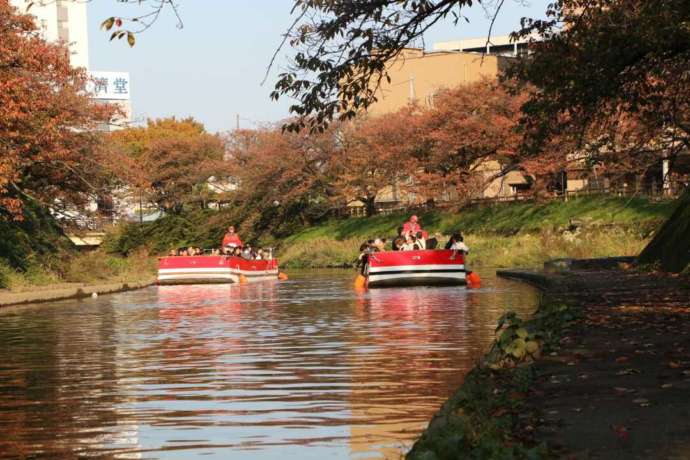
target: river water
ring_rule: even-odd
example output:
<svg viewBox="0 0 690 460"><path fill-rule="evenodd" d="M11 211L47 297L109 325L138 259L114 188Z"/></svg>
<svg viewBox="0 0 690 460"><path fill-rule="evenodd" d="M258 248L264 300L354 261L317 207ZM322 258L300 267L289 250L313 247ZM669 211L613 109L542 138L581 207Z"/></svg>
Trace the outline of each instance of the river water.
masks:
<svg viewBox="0 0 690 460"><path fill-rule="evenodd" d="M288 282L269 282L240 286L175 286L155 287L93 299L71 300L0 311L0 458L47 457L163 458L167 459L400 458L489 345L496 320L507 308L529 315L538 301L533 289L484 274L482 289L440 288L379 289L361 293L352 290L352 271L292 273Z"/></svg>

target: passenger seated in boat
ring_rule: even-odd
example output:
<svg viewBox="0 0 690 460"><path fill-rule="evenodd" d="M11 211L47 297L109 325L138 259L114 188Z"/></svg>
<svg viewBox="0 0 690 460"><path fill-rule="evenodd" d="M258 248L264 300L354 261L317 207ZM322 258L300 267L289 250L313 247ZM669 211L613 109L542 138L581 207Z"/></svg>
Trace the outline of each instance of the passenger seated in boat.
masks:
<svg viewBox="0 0 690 460"><path fill-rule="evenodd" d="M253 250L251 246L248 244L242 249L241 254L241 256L246 259L250 260L254 259L255 255Z"/></svg>
<svg viewBox="0 0 690 460"><path fill-rule="evenodd" d="M402 246L406 243L405 242L404 238L400 237L396 237L398 238L395 238L392 244L392 248L395 252L396 251L402 250Z"/></svg>
<svg viewBox="0 0 690 460"><path fill-rule="evenodd" d="M407 222L404 222L401 236L404 236L408 234L415 235L422 230L420 225L418 222L418 218L416 215L412 215Z"/></svg>
<svg viewBox="0 0 690 460"><path fill-rule="evenodd" d="M241 257L242 253L242 251L240 247L239 246L231 249L231 253L230 254L236 257Z"/></svg>
<svg viewBox="0 0 690 460"><path fill-rule="evenodd" d="M400 250L405 251L415 250L419 247L416 243L415 238L412 234L408 233L405 237L405 241L400 248Z"/></svg>
<svg viewBox="0 0 690 460"><path fill-rule="evenodd" d="M427 248L426 245L426 241L424 236L424 232L420 231L419 230L416 234L416 243L419 247L419 249L423 250Z"/></svg>
<svg viewBox="0 0 690 460"><path fill-rule="evenodd" d="M432 237L425 240L425 243L426 249L433 250L435 250L438 246L440 235L439 233L435 233Z"/></svg>
<svg viewBox="0 0 690 460"><path fill-rule="evenodd" d="M256 254L255 259L256 260L264 260L265 256L265 253L263 249L259 249Z"/></svg>
<svg viewBox="0 0 690 460"><path fill-rule="evenodd" d="M168 256L178 256L178 251L174 249L171 249L168 254Z"/></svg>
<svg viewBox="0 0 690 460"><path fill-rule="evenodd" d="M365 268L368 262L369 255L371 251L371 247L369 243L370 242L366 242L361 244L359 249L360 253L356 262L355 265L359 269L361 274L364 275Z"/></svg>
<svg viewBox="0 0 690 460"><path fill-rule="evenodd" d="M222 247L226 253L232 252L227 249L243 246L241 240L235 231L235 227L232 225L228 227L227 231L224 236L222 242Z"/></svg>
<svg viewBox="0 0 690 460"><path fill-rule="evenodd" d="M464 242L464 238L461 233L456 233L451 236L451 240L449 241L450 245L448 248L449 249L461 252L463 254L468 254L470 250L468 246Z"/></svg>
<svg viewBox="0 0 690 460"><path fill-rule="evenodd" d="M376 252L380 252L385 251L385 246L386 240L384 239L376 238L370 246L372 250Z"/></svg>

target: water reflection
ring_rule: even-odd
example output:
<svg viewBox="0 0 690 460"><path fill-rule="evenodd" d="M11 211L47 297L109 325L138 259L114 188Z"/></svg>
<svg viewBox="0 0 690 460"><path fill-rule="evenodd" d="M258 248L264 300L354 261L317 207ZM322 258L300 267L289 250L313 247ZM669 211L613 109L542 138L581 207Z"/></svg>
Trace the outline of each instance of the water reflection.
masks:
<svg viewBox="0 0 690 460"><path fill-rule="evenodd" d="M20 457L35 453L47 456L100 455L119 458L188 458L199 455L215 458L326 458L399 458L491 341L493 324L505 307L529 312L536 299L531 289L511 283L487 279L483 289L472 291L456 287L442 288L385 289L359 293L351 289L351 274L331 273L293 275L290 282L253 284L246 286L168 286L81 301L58 301L58 305L10 310L0 316L0 449L3 457Z"/></svg>

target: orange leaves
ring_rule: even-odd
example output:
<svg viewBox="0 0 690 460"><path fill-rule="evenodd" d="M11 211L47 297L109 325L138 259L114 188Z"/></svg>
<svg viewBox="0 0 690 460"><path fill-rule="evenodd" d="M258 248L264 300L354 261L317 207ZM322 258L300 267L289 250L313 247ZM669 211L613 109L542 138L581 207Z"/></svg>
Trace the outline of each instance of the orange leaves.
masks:
<svg viewBox="0 0 690 460"><path fill-rule="evenodd" d="M363 202L368 212L375 212L374 201L379 193L393 200L420 204L430 199L454 199L466 197L488 180L477 166L487 160L498 160L504 165L515 163L520 136L515 129L520 105L524 97L511 95L507 88L495 82L481 82L439 92L431 109L410 105L397 112L374 117L361 116L353 121L334 123L322 133L284 133L278 128L235 131L228 140L232 173L240 182L253 184L250 188L241 186L237 192L242 201L264 207L273 202L299 206L300 210L313 205L325 212L329 206L343 207L350 201L358 200Z"/></svg>
<svg viewBox="0 0 690 460"><path fill-rule="evenodd" d="M211 178L228 174L223 159L225 149L222 141L218 136L207 133L201 124L190 118L179 120L173 118L150 120L145 128L131 128L118 131L110 135L110 155L113 160L109 162L110 169L121 181L131 186L148 191L151 199L162 209L171 210L179 210L183 204L194 202L203 203L211 193L205 183Z"/></svg>

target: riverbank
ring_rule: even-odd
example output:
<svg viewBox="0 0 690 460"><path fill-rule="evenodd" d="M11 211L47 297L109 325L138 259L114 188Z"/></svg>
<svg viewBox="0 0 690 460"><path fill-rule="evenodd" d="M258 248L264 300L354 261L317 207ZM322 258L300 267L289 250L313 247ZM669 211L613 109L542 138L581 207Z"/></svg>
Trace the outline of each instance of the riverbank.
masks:
<svg viewBox="0 0 690 460"><path fill-rule="evenodd" d="M30 263L27 270L22 271L0 264L0 307L9 305L49 301L61 299L87 297L93 294L104 294L142 288L155 282L156 266L156 259L143 252L133 253L129 258L108 254L101 250L83 253L62 254L63 258L59 263L46 264Z"/></svg>
<svg viewBox="0 0 690 460"><path fill-rule="evenodd" d="M650 201L646 199L605 196L591 196L566 201L500 203L488 206L474 206L456 210L431 210L419 214L425 229L433 234L439 234L442 244L453 231L462 231L471 250L470 264L473 268L490 267L536 267L548 259L566 257L601 257L638 254L647 243L656 228L670 216L677 204L672 201ZM168 253L168 249L192 245L209 248L216 246L231 216L224 211L198 211L166 216L154 222L122 225L109 231L102 248L94 252L78 253L48 214L28 210L22 222L0 222L0 231L9 236L0 242L0 287L14 291L64 283L102 283L140 281L155 273L157 255ZM409 215L401 213L363 218L337 219L321 222L285 235L269 235L250 228L241 227L243 238L255 246L277 246L277 254L283 269L301 268L349 267L356 260L360 243L374 237L392 237Z"/></svg>
<svg viewBox="0 0 690 460"><path fill-rule="evenodd" d="M105 249L82 251L75 247L52 215L42 208L34 206L26 206L22 221L0 220L0 295L15 295L27 296L26 292L70 289L93 285L134 284L145 283L156 274L156 259L145 249L134 250L125 255L114 253Z"/></svg>
<svg viewBox="0 0 690 460"><path fill-rule="evenodd" d="M540 308L530 320L519 325L540 343L540 351L527 359L514 359L521 347L504 347L498 342L480 365L468 375L462 387L447 401L409 453L408 459L441 459L475 455L481 458L504 458L566 457L572 458L684 458L690 448L690 401L686 398L690 385L690 360L686 357L690 346L690 278L686 275L671 275L633 270L623 263L624 268L556 270L550 273L510 271L503 275L527 281L541 289L544 295ZM508 319L508 329L518 320Z"/></svg>
<svg viewBox="0 0 690 460"><path fill-rule="evenodd" d="M79 283L68 283L48 285L35 288L29 291L18 291L0 290L0 308L9 306L33 303L37 303L67 299L91 297L97 295L109 294L126 291L139 289L150 286L155 283L155 278L151 278L146 280L136 282L87 284Z"/></svg>
<svg viewBox="0 0 690 460"><path fill-rule="evenodd" d="M471 250L472 267L535 267L550 259L566 257L579 258L638 254L645 246L656 228L671 215L676 204L671 201L654 202L641 198L628 198L605 196L580 197L569 201L502 203L486 206L474 206L455 211L433 210L419 214L424 228L432 234L440 233L442 241L455 231L462 231ZM343 267L351 265L358 255L358 249L362 242L375 237L390 237L396 234L396 229L409 217L407 213L328 221L289 236L281 242L279 256L283 266L289 268Z"/></svg>

